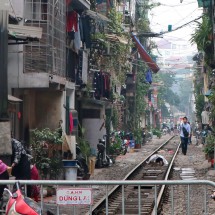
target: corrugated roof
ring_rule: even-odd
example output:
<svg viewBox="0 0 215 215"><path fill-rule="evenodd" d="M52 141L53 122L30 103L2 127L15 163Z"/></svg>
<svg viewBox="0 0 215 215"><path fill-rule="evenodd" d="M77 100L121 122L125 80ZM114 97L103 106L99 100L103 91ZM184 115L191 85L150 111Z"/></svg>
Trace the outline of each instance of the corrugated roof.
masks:
<svg viewBox="0 0 215 215"><path fill-rule="evenodd" d="M37 40L42 38L42 28L38 27L34 27L28 26L17 25L9 24L8 27L8 32L9 36L11 36L17 39L24 40L33 39L37 39Z"/></svg>
<svg viewBox="0 0 215 215"><path fill-rule="evenodd" d="M105 16L99 13L95 12L91 10L86 10L85 14L89 16L93 19L105 21L106 22L110 22L110 19L109 19Z"/></svg>

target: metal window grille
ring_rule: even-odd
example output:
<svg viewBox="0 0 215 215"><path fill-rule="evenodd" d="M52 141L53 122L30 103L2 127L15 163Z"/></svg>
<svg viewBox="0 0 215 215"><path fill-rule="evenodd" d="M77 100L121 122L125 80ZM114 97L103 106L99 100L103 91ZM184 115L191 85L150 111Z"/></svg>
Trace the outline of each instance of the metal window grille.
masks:
<svg viewBox="0 0 215 215"><path fill-rule="evenodd" d="M33 42L25 45L24 50L24 72L27 73L31 72L40 73L44 73L42 72L58 75L64 77L66 76L65 68L66 54L66 16L66 6L64 1L54 0L25 0L24 9L24 24L28 26L42 27L43 31L42 39L38 42Z"/></svg>

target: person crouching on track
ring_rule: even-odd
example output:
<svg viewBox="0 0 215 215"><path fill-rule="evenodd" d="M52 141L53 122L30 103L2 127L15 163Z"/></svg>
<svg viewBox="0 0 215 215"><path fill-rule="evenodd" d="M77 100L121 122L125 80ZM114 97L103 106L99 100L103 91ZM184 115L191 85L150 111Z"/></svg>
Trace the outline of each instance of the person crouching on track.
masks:
<svg viewBox="0 0 215 215"><path fill-rule="evenodd" d="M155 155L152 155L146 163L149 164L150 163L154 163L158 164L162 166L165 165L165 166L168 165L168 161L162 156L158 154L153 154Z"/></svg>

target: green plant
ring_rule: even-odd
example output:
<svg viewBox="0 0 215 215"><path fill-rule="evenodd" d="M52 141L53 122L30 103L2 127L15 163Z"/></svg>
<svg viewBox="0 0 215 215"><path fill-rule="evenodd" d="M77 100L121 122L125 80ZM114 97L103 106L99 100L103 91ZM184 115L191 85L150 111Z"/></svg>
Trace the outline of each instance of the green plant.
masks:
<svg viewBox="0 0 215 215"><path fill-rule="evenodd" d="M33 161L36 165L40 173L41 177L41 178L46 179L50 178L51 179L57 179L59 176L62 170L62 163L61 148L62 140L61 133L61 129L56 129L55 131L51 131L49 128L45 128L40 130L36 129L31 132L31 138L30 147L32 148L33 160Z"/></svg>
<svg viewBox="0 0 215 215"><path fill-rule="evenodd" d="M210 15L207 13L205 13L202 18L202 22L197 22L197 26L195 31L192 35L191 40L192 45L194 43L198 44L197 45L197 47L199 51L204 51L205 53L205 62L209 65L212 63L213 59L213 26L212 21Z"/></svg>
<svg viewBox="0 0 215 215"><path fill-rule="evenodd" d="M89 157L91 156L91 149L88 141L86 141L86 139L82 137L78 137L77 140L77 142L79 146L82 153L83 157L85 157L86 161L89 161Z"/></svg>
<svg viewBox="0 0 215 215"><path fill-rule="evenodd" d="M153 129L152 131L153 135L155 135L159 138L161 138L162 134L162 132L161 131L157 129Z"/></svg>
<svg viewBox="0 0 215 215"><path fill-rule="evenodd" d="M116 130L117 130L118 125L119 121L118 123L118 116L119 118L117 110L115 107L113 107L112 120L113 129Z"/></svg>
<svg viewBox="0 0 215 215"><path fill-rule="evenodd" d="M209 135L206 139L206 144L203 151L204 151L204 153L210 156L212 155L212 157L214 153L215 141L215 137L213 135Z"/></svg>
<svg viewBox="0 0 215 215"><path fill-rule="evenodd" d="M137 128L139 129L135 129L134 132L134 137L135 141L137 144L141 144L143 139L143 132L141 128Z"/></svg>
<svg viewBox="0 0 215 215"><path fill-rule="evenodd" d="M112 155L115 154L119 154L120 153L120 149L121 147L122 141L120 137L116 136L115 139L114 143L110 145L109 149L109 153Z"/></svg>

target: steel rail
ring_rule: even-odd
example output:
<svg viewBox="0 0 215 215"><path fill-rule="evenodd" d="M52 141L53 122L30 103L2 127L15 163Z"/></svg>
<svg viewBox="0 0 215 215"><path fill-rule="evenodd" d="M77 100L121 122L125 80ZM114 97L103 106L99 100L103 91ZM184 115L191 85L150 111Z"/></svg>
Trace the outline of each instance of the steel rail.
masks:
<svg viewBox="0 0 215 215"><path fill-rule="evenodd" d="M173 166L174 162L175 159L179 150L181 144L179 144L175 152L173 157L172 158L167 170L164 180L165 181L169 180L168 179ZM151 215L156 215L156 210L158 209L162 199L162 195L163 196L166 185L162 185L162 186L159 193L157 199L157 201L156 206L155 204L152 212Z"/></svg>
<svg viewBox="0 0 215 215"><path fill-rule="evenodd" d="M125 179L121 179L124 181L128 180L132 175L133 174L144 164L145 164L146 161L159 150L163 147L170 141L174 138L176 137L174 136L173 136L170 138L157 148L151 153L142 161L131 170L124 178ZM94 212L100 205L105 203L106 199L106 195L98 201L92 208L92 212ZM120 189L121 185L117 185L108 193L108 197L112 195L113 193L119 189ZM85 215L89 215L88 211Z"/></svg>

